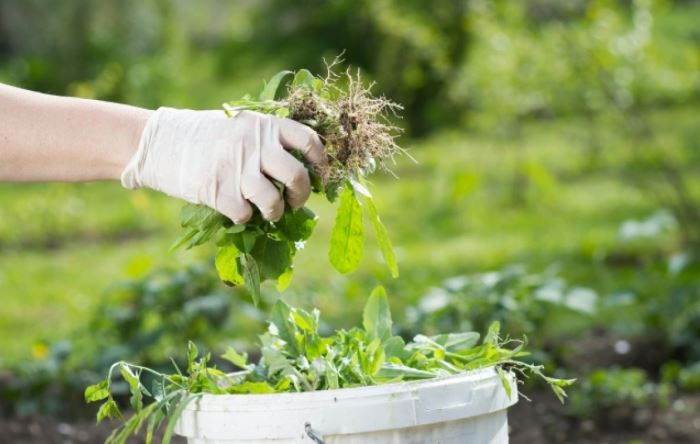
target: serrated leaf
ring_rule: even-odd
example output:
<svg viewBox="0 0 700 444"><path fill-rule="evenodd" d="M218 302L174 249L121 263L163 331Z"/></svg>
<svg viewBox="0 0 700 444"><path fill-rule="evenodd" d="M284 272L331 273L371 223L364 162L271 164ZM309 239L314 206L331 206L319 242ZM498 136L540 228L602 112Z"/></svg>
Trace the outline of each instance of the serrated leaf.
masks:
<svg viewBox="0 0 700 444"><path fill-rule="evenodd" d="M294 72L287 70L283 70L274 75L265 85L262 91L258 97L260 101L274 101L277 95L277 93L283 80L288 76L292 75Z"/></svg>
<svg viewBox="0 0 700 444"><path fill-rule="evenodd" d="M340 388L338 371L332 361L330 357L326 356L325 368L324 369L325 374L324 375L326 379L326 384L328 389L335 389Z"/></svg>
<svg viewBox="0 0 700 444"><path fill-rule="evenodd" d="M281 299L278 299L272 308L271 321L277 329L278 335L286 344L286 348L292 355L297 356L300 352L299 346L296 340L294 324L291 314L291 309L288 304Z"/></svg>
<svg viewBox="0 0 700 444"><path fill-rule="evenodd" d="M388 233L379 216L376 208L372 199L368 197L365 201L371 221L375 231L376 239L385 262L389 268L390 271L393 278L398 278L399 274L399 269L394 249L389 237Z"/></svg>
<svg viewBox="0 0 700 444"><path fill-rule="evenodd" d="M102 404L97 413L97 421L98 423L105 419L118 418L123 419L123 418L115 401L111 398L110 398Z"/></svg>
<svg viewBox="0 0 700 444"><path fill-rule="evenodd" d="M221 357L226 360L232 363L238 367L244 369L248 366L247 358L247 354L243 353L239 353L231 347L227 347L226 351Z"/></svg>
<svg viewBox="0 0 700 444"><path fill-rule="evenodd" d="M377 338L383 341L392 336L392 320L386 292L382 286L377 286L372 292L363 310L363 327L368 334L369 338Z"/></svg>
<svg viewBox="0 0 700 444"><path fill-rule="evenodd" d="M191 372L193 370L195 361L198 356L198 349L196 345L193 341L188 341L188 368L189 368Z"/></svg>
<svg viewBox="0 0 700 444"><path fill-rule="evenodd" d="M291 315L294 322L298 327L306 332L311 334L316 332L316 322L313 316L307 312L297 309L293 311L292 310Z"/></svg>
<svg viewBox="0 0 700 444"><path fill-rule="evenodd" d="M235 286L244 284L244 276L240 273L237 260L240 254L239 250L234 245L230 244L218 248L215 260L215 267L221 280L228 285Z"/></svg>
<svg viewBox="0 0 700 444"><path fill-rule="evenodd" d="M119 369L120 373L124 379L132 389L137 386L138 386L139 382L139 378L132 372L128 365L124 364L120 364Z"/></svg>
<svg viewBox="0 0 700 444"><path fill-rule="evenodd" d="M84 397L86 402L94 402L99 401L108 397L109 395L109 384L107 380L103 380L96 384L87 387L84 392Z"/></svg>
<svg viewBox="0 0 700 444"><path fill-rule="evenodd" d="M334 268L342 273L348 273L357 269L362 259L364 244L364 228L362 218L363 213L362 208L353 191L352 186L346 186L341 196L339 206L337 210L335 224L332 231L330 244L329 259Z"/></svg>
<svg viewBox="0 0 700 444"><path fill-rule="evenodd" d="M493 321L489 326L486 336L484 337L483 344L490 345L496 345L499 337L500 329L500 323L497 321Z"/></svg>

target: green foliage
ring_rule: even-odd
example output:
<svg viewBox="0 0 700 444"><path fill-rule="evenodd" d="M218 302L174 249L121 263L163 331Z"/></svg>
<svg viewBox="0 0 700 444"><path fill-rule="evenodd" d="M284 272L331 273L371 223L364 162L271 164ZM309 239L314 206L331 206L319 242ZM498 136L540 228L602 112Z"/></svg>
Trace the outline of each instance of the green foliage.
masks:
<svg viewBox="0 0 700 444"><path fill-rule="evenodd" d="M340 273L348 273L357 269L361 263L364 244L363 206L358 193L363 195L384 258L393 276L398 277L398 265L386 230L379 217L371 195L362 182L364 176L372 172L399 149L393 142L393 128L377 121L386 117L381 113L385 106L393 110L394 105L381 99L373 99L352 76L346 92L337 85L337 78L330 64L326 78L315 77L307 70L278 72L266 85L256 100L249 96L225 105L227 114L235 118L232 113L247 109L295 119L316 129L324 139L330 165L326 171L317 171L309 165L309 171L314 183L313 191L325 194L329 201L334 201L339 189L343 188L330 242L329 261ZM237 225L214 210L204 206L188 204L181 213L181 223L186 232L173 244L172 249L183 247L191 248L215 239L217 244L216 269L221 279L229 286L246 285L256 306L260 299L260 283L269 280L277 281L277 289L285 289L289 284L293 271L293 260L297 251L311 235L316 224L316 215L307 208L296 209L286 208L280 220L275 222L265 221L257 211L249 222ZM284 96L283 80L291 75L293 80ZM346 123L347 119L354 119L351 126Z"/></svg>
<svg viewBox="0 0 700 444"><path fill-rule="evenodd" d="M661 379L663 383L671 384L683 391L690 392L696 392L700 391L700 361L695 362L685 366L677 361L669 361L662 368L661 375Z"/></svg>
<svg viewBox="0 0 700 444"><path fill-rule="evenodd" d="M565 388L575 381L547 377L542 372L542 367L522 362L521 358L527 355L523 342L499 339L499 323L492 324L483 340L479 343L479 334L474 332L428 336L419 335L407 344L392 332L392 321L386 292L380 287L374 290L365 307L362 327L336 331L331 337L319 334L319 310L310 312L290 306L280 299L273 307L268 331L260 336L261 357L257 364L249 363L246 355L230 348L222 357L236 366L238 370L227 373L211 365L211 354L201 355L193 343L188 344L188 362L186 374L165 374L140 366L119 361L111 367L105 380L85 389L86 402L104 401L98 413L98 420L121 416L110 392L114 373L117 368L129 386L134 415L112 434L107 443L123 443L143 423L151 420L157 412L166 411L167 425L163 442L169 442L169 434L186 404L200 394L274 393L279 392L324 390L439 377L495 365L509 397L513 390L504 375L504 369L541 376L563 403ZM159 391L157 395L150 393L140 382L143 373L152 374ZM141 401L147 396L153 400L146 404Z"/></svg>
<svg viewBox="0 0 700 444"><path fill-rule="evenodd" d="M433 288L422 297L415 306L407 309L408 322L401 326L407 333L443 331L450 327L465 330L482 330L495 321L500 322L508 335L515 337L526 336L531 339L535 350L540 351L544 348L543 337L575 333L588 326L591 321L591 315L597 312L598 294L589 288L570 286L552 268L542 273L528 273L523 266L512 265L495 271L453 277L445 281L442 286Z"/></svg>
<svg viewBox="0 0 700 444"><path fill-rule="evenodd" d="M364 243L364 226L362 218L363 214L362 207L351 187L346 187L341 195L335 222L330 241L329 260L336 270L342 273L347 273L355 270L361 262L362 258Z"/></svg>
<svg viewBox="0 0 700 444"><path fill-rule="evenodd" d="M169 359L190 338L195 338L199 344L212 348L218 346L224 337L229 337L236 332L258 327L262 324L260 312L247 302L234 299L211 271L208 263L172 271L158 270L139 279L127 280L114 284L101 295L100 304L72 333L63 337L59 336L46 345L46 355L39 359L26 359L11 368L13 378L6 384L0 384L0 397L19 414L47 413L56 414L65 409L80 412L80 404L72 405L70 401L86 384L99 378L116 359L128 359L156 368L170 367ZM98 385L86 393L86 399L99 400L105 397L107 387ZM129 391L128 387L118 385L111 390L120 397ZM121 373L127 381L131 378L128 373ZM138 403L140 399L134 398L132 402ZM234 301L238 305L232 309Z"/></svg>
<svg viewBox="0 0 700 444"><path fill-rule="evenodd" d="M592 372L584 379L572 394L569 409L573 415L585 417L604 417L612 408L619 408L632 410L647 406L653 406L659 403L663 404L667 402L670 394L670 387L664 384L659 385L651 382L643 369L635 368L624 369L613 367L614 368L598 369Z"/></svg>

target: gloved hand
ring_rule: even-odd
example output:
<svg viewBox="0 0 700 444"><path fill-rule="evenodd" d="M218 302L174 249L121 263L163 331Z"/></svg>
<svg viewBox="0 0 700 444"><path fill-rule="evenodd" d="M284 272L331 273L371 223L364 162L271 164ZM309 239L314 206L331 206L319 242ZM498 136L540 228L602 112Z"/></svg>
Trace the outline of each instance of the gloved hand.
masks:
<svg viewBox="0 0 700 444"><path fill-rule="evenodd" d="M310 193L310 178L303 164L284 149L298 149L314 165L323 166L327 160L320 137L311 128L294 121L250 111L241 111L229 118L223 111L199 111L159 108L149 119L142 133L138 149L122 173L121 183L126 188L148 187L196 204L204 204L219 211L237 224L246 222L252 215L251 203L257 206L265 220L278 220L283 213L285 204L280 192L270 179L274 179L284 184L287 203L294 208L302 207Z"/></svg>

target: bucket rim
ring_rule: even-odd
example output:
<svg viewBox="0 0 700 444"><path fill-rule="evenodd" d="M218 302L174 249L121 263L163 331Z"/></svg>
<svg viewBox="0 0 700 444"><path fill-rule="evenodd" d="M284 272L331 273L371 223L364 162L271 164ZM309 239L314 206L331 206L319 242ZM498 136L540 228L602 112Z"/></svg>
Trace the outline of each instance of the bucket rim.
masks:
<svg viewBox="0 0 700 444"><path fill-rule="evenodd" d="M494 365L451 375L418 380L390 382L392 383L334 389L299 392L286 392L267 394L216 394L204 393L199 395L188 404L185 410L192 411L209 411L224 408L228 411L238 405L247 410L258 405L271 405L274 411L277 405L292 403L304 404L306 402L314 404L325 402L333 402L365 399L388 396L399 398L403 394L410 394L420 389L454 385L460 385L466 382L477 383L484 380L488 380L498 376Z"/></svg>

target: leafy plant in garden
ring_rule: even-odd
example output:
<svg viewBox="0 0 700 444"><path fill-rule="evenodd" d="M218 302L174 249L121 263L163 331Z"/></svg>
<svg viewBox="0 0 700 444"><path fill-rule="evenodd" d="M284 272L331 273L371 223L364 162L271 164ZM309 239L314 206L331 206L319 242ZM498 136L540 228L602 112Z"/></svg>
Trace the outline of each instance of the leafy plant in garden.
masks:
<svg viewBox="0 0 700 444"><path fill-rule="evenodd" d="M99 378L116 360L127 359L161 370L172 367L170 359L189 338L196 338L198 346L213 347L239 332L255 329L264 324L265 312L244 300L234 299L212 271L210 261L176 270L159 269L137 279L122 280L111 285L100 296L97 308L85 317L83 324L65 336L59 335L37 343L34 359L23 359L7 368L11 376L7 381L0 374L0 396L4 411L24 415L40 413L54 415L66 410L77 414L83 406L75 396L88 384ZM124 383L113 388L116 395L127 393L128 389Z"/></svg>
<svg viewBox="0 0 700 444"><path fill-rule="evenodd" d="M128 437L146 426L146 443L152 442L153 433L162 423L166 423L162 443L170 442L176 421L189 401L202 394L256 394L334 389L440 377L495 365L507 394L511 396L513 389L505 376L505 371L514 371L523 376L533 374L543 378L562 402L566 395L564 389L575 381L551 378L543 374L542 367L520 361L528 353L524 350L525 342L499 338L500 323L493 323L481 341L479 333L473 332L443 334L429 337L419 334L409 343L392 334L392 320L387 297L383 287L378 287L372 293L364 309L362 327L339 330L329 337L319 334L319 310L308 311L291 307L281 300L274 305L268 331L260 336L261 357L257 363L251 363L246 355L230 347L222 357L236 367L237 371L225 372L211 364L211 354L201 355L193 342L188 345L188 364L185 373L176 368L176 374L166 374L141 366L120 361L112 365L105 379L85 389L86 402L103 401L97 415L98 420L122 416L112 392L113 377L117 371L129 385L131 406L136 412L108 437L107 443L124 443ZM145 375L153 382L149 389L144 385Z"/></svg>
<svg viewBox="0 0 700 444"><path fill-rule="evenodd" d="M442 285L431 288L415 305L407 308L407 321L402 327L403 331L432 333L450 328L465 330L484 330L494 321L500 322L505 333L516 337L524 335L540 338L552 328L548 325L557 319L563 319L566 327L558 327L557 334L574 332L587 325L592 315L597 312L598 294L590 288L570 285L562 278L554 267L538 273L527 271L525 267L518 265L509 265L498 270L457 276L447 279ZM534 343L534 347L542 347L542 343Z"/></svg>
<svg viewBox="0 0 700 444"><path fill-rule="evenodd" d="M597 369L583 379L578 390L572 395L569 407L569 412L574 415L584 417L593 417L610 413L611 409L617 408L624 409L638 409L642 407L666 404L671 393L671 385L664 382L658 384L651 381L645 371L639 368L622 368L612 367L603 369Z"/></svg>
<svg viewBox="0 0 700 444"><path fill-rule="evenodd" d="M378 168L387 169L386 162L403 151L394 141L399 129L389 122L389 114L402 109L399 105L380 97L374 97L359 77L348 72L342 77L333 71L338 59L328 66L326 77L316 77L307 70L281 71L270 80L256 99L250 96L225 104L225 110L232 119L239 110L251 110L290 118L312 127L323 138L328 160L326 167L309 166L314 193L323 193L330 202L340 199L330 243L329 260L339 272L348 273L357 269L362 258L364 245L364 213L368 214L385 261L395 278L399 272L393 248L364 179ZM316 224L316 216L308 207L295 210L287 208L279 221L267 222L257 213L245 224L236 224L214 210L203 206L187 205L182 212L181 224L186 230L184 235L174 243L173 248L197 246L215 238L217 243L216 268L222 280L230 285L246 285L256 303L260 297L260 283L266 280L277 280L277 289L281 291L289 285L293 269L293 259L297 251L311 235ZM285 89L282 82L291 78Z"/></svg>

